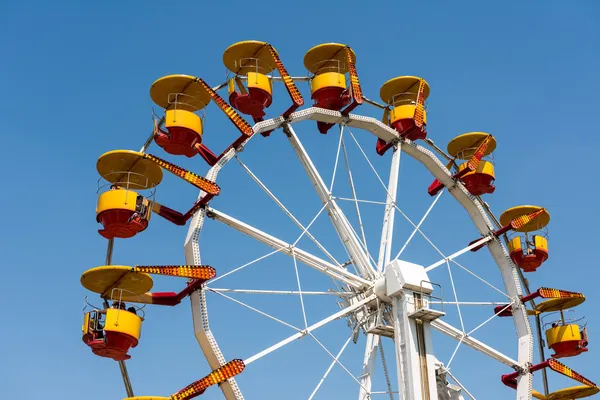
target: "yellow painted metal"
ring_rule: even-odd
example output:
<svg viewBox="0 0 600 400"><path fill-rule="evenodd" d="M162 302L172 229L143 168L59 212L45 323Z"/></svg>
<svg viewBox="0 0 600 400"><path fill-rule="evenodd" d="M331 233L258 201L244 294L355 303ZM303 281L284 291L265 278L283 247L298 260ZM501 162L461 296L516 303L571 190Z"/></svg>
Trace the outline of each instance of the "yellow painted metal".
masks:
<svg viewBox="0 0 600 400"><path fill-rule="evenodd" d="M255 88L260 89L272 94L272 87L271 80L265 75L261 73L252 72L248 72L247 77L247 82L248 88Z"/></svg>
<svg viewBox="0 0 600 400"><path fill-rule="evenodd" d="M96 210L96 214L99 214L105 211L117 209L135 211L136 207L136 201L138 194L134 191L122 189L114 189L116 190L111 190L101 193L98 199Z"/></svg>
<svg viewBox="0 0 600 400"><path fill-rule="evenodd" d="M540 393L535 390L532 390L532 397L539 400L547 400L546 396Z"/></svg>
<svg viewBox="0 0 600 400"><path fill-rule="evenodd" d="M394 124L393 123L400 120L407 119L413 119L414 117L416 106L414 105L400 105L393 108L390 112L390 123ZM426 111L423 111L423 123L426 124L427 120L427 115Z"/></svg>
<svg viewBox="0 0 600 400"><path fill-rule="evenodd" d="M244 75L253 72L258 72L263 74L267 74L273 71L277 66L268 47L266 42L250 40L236 43L228 47L223 54L223 62L228 70L239 75Z"/></svg>
<svg viewBox="0 0 600 400"><path fill-rule="evenodd" d="M478 173L490 175L495 178L495 173L493 163L483 160L481 161L480 161L477 167L474 171L469 172L464 175L465 176L474 175L472 174ZM459 171L461 171L466 168L467 168L468 162L463 162L465 163L460 164L458 168Z"/></svg>
<svg viewBox="0 0 600 400"><path fill-rule="evenodd" d="M209 93L199 81L197 77L187 75L179 74L177 75L170 75L160 78L153 83L150 89L150 95L153 101L159 106L165 109L177 108L193 112L201 109L207 106L211 100L211 96ZM178 104L174 105L177 99Z"/></svg>
<svg viewBox="0 0 600 400"><path fill-rule="evenodd" d="M480 132L471 132L469 133L463 134L456 137L450 141L447 148L449 155L461 159L468 160L473 156L479 146L489 135L488 133ZM492 137L483 156L486 156L492 153L496 147L496 140Z"/></svg>
<svg viewBox="0 0 600 400"><path fill-rule="evenodd" d="M168 397L150 396L134 396L136 397L131 397L125 398L122 400L170 400L172 399Z"/></svg>
<svg viewBox="0 0 600 400"><path fill-rule="evenodd" d="M308 50L304 57L304 67L312 73L319 75L326 72L335 72L343 74L347 73L350 70L347 62L346 45L337 43L324 43L316 46ZM351 50L351 55L353 62L356 62L356 54Z"/></svg>
<svg viewBox="0 0 600 400"><path fill-rule="evenodd" d="M311 80L311 94L321 89L328 87L338 87L346 90L346 79L344 75L340 73L334 72L327 72L316 76Z"/></svg>
<svg viewBox="0 0 600 400"><path fill-rule="evenodd" d="M90 332L90 316L91 310L90 312L86 312L84 315L84 319L82 327L82 332L84 335Z"/></svg>
<svg viewBox="0 0 600 400"><path fill-rule="evenodd" d="M541 250L547 252L548 252L548 242L546 238L540 235L535 235L534 237L534 241L535 249L537 250Z"/></svg>
<svg viewBox="0 0 600 400"><path fill-rule="evenodd" d="M186 128L191 130L202 136L202 119L196 114L192 112L180 109L172 109L165 112L165 126L167 129L171 127L177 127Z"/></svg>
<svg viewBox="0 0 600 400"><path fill-rule="evenodd" d="M102 154L97 161L97 171L103 178L112 183L116 183L124 187L128 181L130 185L129 188L142 190L155 187L162 181L163 173L160 167L153 162L144 158L143 154L135 151L127 150L115 150Z"/></svg>
<svg viewBox="0 0 600 400"><path fill-rule="evenodd" d="M82 285L87 289L93 292L101 294L104 298L111 295L111 291L115 288L120 289L131 294L142 294L147 292L152 288L153 284L152 278L149 274L134 271L131 266L125 266L112 265L108 266L101 266L90 269L83 273L80 280Z"/></svg>
<svg viewBox="0 0 600 400"><path fill-rule="evenodd" d="M554 312L568 309L577 306L581 304L585 301L585 297L573 297L569 298L562 298L550 299L539 303L535 306L535 310L540 313L549 312Z"/></svg>
<svg viewBox="0 0 600 400"><path fill-rule="evenodd" d="M421 78L413 76L401 76L389 80L383 84L380 90L380 97L384 103L394 106L405 104L412 100L416 103ZM430 90L428 83L424 81L425 86L424 89L424 95L425 99L429 96Z"/></svg>
<svg viewBox="0 0 600 400"><path fill-rule="evenodd" d="M140 339L142 319L134 313L124 310L112 308L106 309L106 316L104 328L104 331L111 332L119 332L133 337L137 339Z"/></svg>
<svg viewBox="0 0 600 400"><path fill-rule="evenodd" d="M600 388L596 386L579 385L579 386L570 387L556 391L550 394L545 398L548 400L566 400L579 399L589 397L594 395L600 392Z"/></svg>
<svg viewBox="0 0 600 400"><path fill-rule="evenodd" d="M574 324L568 324L566 325L561 325L547 329L546 334L547 344L549 348L553 345L557 343L569 341L577 341L581 340L581 335L580 330L578 325Z"/></svg>
<svg viewBox="0 0 600 400"><path fill-rule="evenodd" d="M522 251L522 240L521 236L516 236L512 238L511 238L508 243L509 251L511 253L514 251Z"/></svg>
<svg viewBox="0 0 600 400"><path fill-rule="evenodd" d="M542 207L530 205L523 205L510 208L501 214L500 221L503 226L510 224L512 220L522 216L527 215L542 209ZM540 215L522 227L516 230L519 232L529 232L544 228L550 221L550 214L545 210Z"/></svg>

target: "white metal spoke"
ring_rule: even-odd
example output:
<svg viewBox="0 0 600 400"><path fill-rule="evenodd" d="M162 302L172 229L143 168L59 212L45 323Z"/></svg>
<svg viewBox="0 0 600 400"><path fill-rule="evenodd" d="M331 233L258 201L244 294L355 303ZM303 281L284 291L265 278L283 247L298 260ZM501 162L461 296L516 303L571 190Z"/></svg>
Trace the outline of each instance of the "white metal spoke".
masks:
<svg viewBox="0 0 600 400"><path fill-rule="evenodd" d="M388 196L390 196L390 194L385 184L381 178L379 174L373 165L363 149L355 137L353 133L349 128L348 130L350 135L355 143L367 162L384 189L385 189Z"/></svg>
<svg viewBox="0 0 600 400"><path fill-rule="evenodd" d="M363 244L365 251L368 252L368 247L366 237L364 230L360 209L357 199L356 190L354 183L349 161L346 148L344 141L342 136L341 142L347 173L350 186L355 206L356 211Z"/></svg>
<svg viewBox="0 0 600 400"><path fill-rule="evenodd" d="M428 209L417 225L415 227L411 234L398 253L394 259L398 259L405 249L409 244L414 236L420 228L423 223L426 219L433 208L445 190L441 190L436 196Z"/></svg>
<svg viewBox="0 0 600 400"><path fill-rule="evenodd" d="M339 197L334 196L333 198L337 200L347 201L354 202L372 204L380 205L384 205L388 204L386 202L378 201L365 200L349 198Z"/></svg>
<svg viewBox="0 0 600 400"><path fill-rule="evenodd" d="M221 222L264 243L289 256L294 253L299 261L329 276L353 287L358 288L369 286L370 282L360 277L353 274L345 269L317 257L286 242L238 220L220 211L209 208L206 215L213 219Z"/></svg>
<svg viewBox="0 0 600 400"><path fill-rule="evenodd" d="M459 267L485 284L504 296L510 299L510 296L504 292L482 278L454 260L449 260L453 263Z"/></svg>
<svg viewBox="0 0 600 400"><path fill-rule="evenodd" d="M295 272L297 282L300 301L303 318L305 328L308 327L307 319L306 314L303 297L299 274L296 257L293 251L292 253L293 261Z"/></svg>
<svg viewBox="0 0 600 400"><path fill-rule="evenodd" d="M340 125L340 132L339 136L337 149L332 177L331 182L329 189L329 193L332 193L335 180L339 161L339 157L341 148L343 144L343 129L344 129L343 125Z"/></svg>
<svg viewBox="0 0 600 400"><path fill-rule="evenodd" d="M374 270L370 263L367 255L361 245L359 240L342 210L332 198L319 173L294 131L289 125L284 125L284 131L287 135L290 142L313 185L322 203L326 205L329 216L349 255L360 272L363 277L368 278L374 277Z"/></svg>
<svg viewBox="0 0 600 400"><path fill-rule="evenodd" d="M319 346L322 347L325 352L332 357L332 359L355 381L363 390L364 388L358 379L335 357L313 334L309 332L310 333L308 333Z"/></svg>
<svg viewBox="0 0 600 400"><path fill-rule="evenodd" d="M207 291L210 291L230 300L261 315L262 315L277 322L293 329L297 331L301 331L301 329L296 327L269 314L238 300L226 295L223 293L214 291L209 288L206 288Z"/></svg>
<svg viewBox="0 0 600 400"><path fill-rule="evenodd" d="M356 329L358 329L358 325L348 338L334 359L330 364L323 376L311 394L308 400L312 400L318 391L341 356L352 339L355 333Z"/></svg>
<svg viewBox="0 0 600 400"><path fill-rule="evenodd" d="M265 192L286 214L290 218L317 246L329 259L337 265L341 265L322 245L313 235L308 232L308 228L304 227L293 214L268 188L249 168L246 164L242 162L240 158L236 156L235 158L238 162L247 173Z"/></svg>
<svg viewBox="0 0 600 400"><path fill-rule="evenodd" d="M476 399L457 379L457 378L450 373L450 371L446 370L445 369L445 373L449 375L462 390L473 400L477 400Z"/></svg>
<svg viewBox="0 0 600 400"><path fill-rule="evenodd" d="M241 270L249 266L254 264L259 261L263 260L274 254L279 253L283 248L284 247L280 247L280 248L264 255L253 260L222 275L216 277L210 281L211 284L225 277Z"/></svg>
<svg viewBox="0 0 600 400"><path fill-rule="evenodd" d="M468 331L467 335L471 335L472 334L476 331L495 318L503 312L508 309L512 306L512 303L508 304L486 320L469 332Z"/></svg>
<svg viewBox="0 0 600 400"><path fill-rule="evenodd" d="M396 205L395 208L421 235L440 255L445 258L444 254L438 248L422 231L400 208Z"/></svg>
<svg viewBox="0 0 600 400"><path fill-rule="evenodd" d="M449 262L448 261L446 262L449 275L452 289L454 296L455 301L461 326L463 332L465 332L465 329L461 311L459 302L456 291L453 277Z"/></svg>
<svg viewBox="0 0 600 400"><path fill-rule="evenodd" d="M394 209L396 205L396 196L398 188L398 174L400 171L400 156L402 153L402 149L399 144L392 155L392 164L390 168L390 178L386 192L387 192L385 209L383 213L383 227L381 230L381 239L379 245L379 256L377 260L377 271L383 271L383 267L389 263L390 261L392 249L392 240L394 232L394 221L395 213Z"/></svg>
<svg viewBox="0 0 600 400"><path fill-rule="evenodd" d="M436 268L445 263L446 263L478 246L491 240L491 237L485 237L470 245L463 249L458 251L447 257L446 257L441 253L443 259L425 268L425 271L428 272Z"/></svg>
<svg viewBox="0 0 600 400"><path fill-rule="evenodd" d="M366 304L375 299L376 295L372 295L345 308L333 314L297 333L256 354L244 360L244 363L247 365L294 341L303 337L315 330L337 319L345 316L362 307Z"/></svg>
<svg viewBox="0 0 600 400"><path fill-rule="evenodd" d="M211 286L205 286L214 292L231 293L245 294L256 295L297 295L301 294L304 296L325 296L348 297L353 297L357 295L356 293L331 291L330 292L312 291L301 291L303 292L288 290L270 290L248 289L215 288ZM497 304L506 304L505 302Z"/></svg>
<svg viewBox="0 0 600 400"><path fill-rule="evenodd" d="M431 326L444 334L457 340L462 340L464 344L469 346L482 353L512 368L513 367L519 365L517 361L511 358L480 341L466 334L460 330L445 322L441 319L438 319L431 322Z"/></svg>
<svg viewBox="0 0 600 400"><path fill-rule="evenodd" d="M465 337L464 335L458 342L449 360L445 366L445 367L449 369L451 364L461 345L462 344Z"/></svg>
<svg viewBox="0 0 600 400"><path fill-rule="evenodd" d="M453 305L458 304L462 306L489 306L506 305L506 302L501 302L479 301L462 301L458 302L444 301L432 301L434 300L428 302L431 304L448 304Z"/></svg>

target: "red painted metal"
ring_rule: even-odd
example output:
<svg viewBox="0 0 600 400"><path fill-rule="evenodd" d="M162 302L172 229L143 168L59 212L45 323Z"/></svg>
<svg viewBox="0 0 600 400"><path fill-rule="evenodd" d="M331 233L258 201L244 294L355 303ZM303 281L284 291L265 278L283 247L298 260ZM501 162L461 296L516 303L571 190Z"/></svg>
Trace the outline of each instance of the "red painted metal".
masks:
<svg viewBox="0 0 600 400"><path fill-rule="evenodd" d="M118 332L104 331L104 338L99 338L97 334L87 334L83 336L82 340L91 348L93 353L101 357L111 358L117 361L123 361L129 359L130 357L127 353L129 349L137 346L138 340L129 335Z"/></svg>
<svg viewBox="0 0 600 400"><path fill-rule="evenodd" d="M465 187L472 195L477 196L485 194L492 194L495 190L495 186L491 184L495 180L494 176L488 174L475 172L474 174L467 175L462 178L462 182L464 183Z"/></svg>
<svg viewBox="0 0 600 400"><path fill-rule="evenodd" d="M419 127L415 124L414 118L407 118L398 120L392 123L392 127L399 133L401 137L413 141L421 139L422 140L426 138L427 134L425 126Z"/></svg>
<svg viewBox="0 0 600 400"><path fill-rule="evenodd" d="M243 114L250 115L255 119L264 117L266 115L264 109L269 107L272 102L272 95L266 91L258 88L249 88L247 94L241 94L236 91L230 94L229 99L231 105Z"/></svg>
<svg viewBox="0 0 600 400"><path fill-rule="evenodd" d="M193 157L197 154L196 145L201 143L202 140L201 135L190 129L182 127L170 127L167 132L157 127L154 137L156 143L168 153L174 155L184 155L189 158Z"/></svg>
<svg viewBox="0 0 600 400"><path fill-rule="evenodd" d="M523 269L524 272L534 272L544 262L548 259L548 254L545 250L539 249L534 249L530 254L526 254L522 249L517 249L510 253L511 258L516 265Z"/></svg>
<svg viewBox="0 0 600 400"><path fill-rule="evenodd" d="M115 209L113 210L108 210L98 214L97 219L104 227L104 229L97 230L102 236L108 239L121 238L130 238L134 236L138 233L146 229L148 225L148 221L139 217L130 218L134 213L134 211L128 210Z"/></svg>

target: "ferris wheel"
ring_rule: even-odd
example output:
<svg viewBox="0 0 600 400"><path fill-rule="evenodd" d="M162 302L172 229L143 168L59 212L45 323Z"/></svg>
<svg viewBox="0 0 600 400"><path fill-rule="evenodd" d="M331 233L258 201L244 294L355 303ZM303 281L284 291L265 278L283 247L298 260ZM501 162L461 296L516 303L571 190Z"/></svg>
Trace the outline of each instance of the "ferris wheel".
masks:
<svg viewBox="0 0 600 400"><path fill-rule="evenodd" d="M557 360L587 352L587 331L581 319L571 316L585 299L582 293L542 286L531 288L523 273L534 273L549 258L547 230L551 215L545 208L531 205L514 206L496 217L482 197L494 194L496 137L484 132L465 132L450 141L445 152L428 137L426 101L431 90L424 78L401 75L382 84L379 103L363 95L356 67L357 56L349 46L335 43L318 44L304 55L307 77L291 77L271 43L244 40L227 48L222 59L229 76L225 83L213 88L200 77L170 74L152 83L149 96L164 112L140 151L114 150L98 158L99 194L96 212L100 235L109 241L105 264L82 273L81 284L101 297L101 307L86 299L82 339L95 355L118 361L129 400L186 400L219 389L227 400L263 398L270 394L283 398L336 398L426 400L487 399L486 394L469 389L469 379L455 373L463 346L473 349L506 369L496 382L515 389L516 399L580 399L600 392L600 387ZM190 297L195 336L211 370L207 375L168 396L136 396L124 362L143 347L141 331L146 305L175 306ZM186 265L144 266L113 265L113 241L140 235L149 228L152 213L180 226L190 224L185 243ZM201 191L185 213L172 209L156 200L165 170ZM212 100L239 132L221 152L209 148L212 132L204 133L203 112ZM283 382L284 389L273 389L272 373L303 362L314 382ZM204 177L147 151L153 141L170 156L184 156L209 166ZM152 292L154 274L188 279L179 292ZM319 397L336 368L352 382L337 396ZM282 83L289 96L282 115L266 118L275 96L274 83ZM558 374L578 382L575 386L550 390L547 378ZM463 220L464 231L449 232L441 222L431 229L428 220ZM313 107L301 109L305 101L298 88L298 82L309 82ZM436 215L436 205L443 201L457 204L453 212ZM309 355L303 350L286 351L309 341L320 356ZM368 107L383 115L381 120L352 113ZM508 334L485 336L485 329L492 324ZM455 344L442 353L437 345L441 337ZM543 388L533 389L533 373L543 376ZM462 276L468 276L468 294L463 291ZM476 256L477 268L462 261ZM229 103L217 93L227 87ZM318 356L328 360L320 367L314 361ZM215 260L214 266L204 265L202 258ZM252 117L253 127L238 113ZM546 358L544 344L554 353ZM235 185L226 177L232 172Z"/></svg>

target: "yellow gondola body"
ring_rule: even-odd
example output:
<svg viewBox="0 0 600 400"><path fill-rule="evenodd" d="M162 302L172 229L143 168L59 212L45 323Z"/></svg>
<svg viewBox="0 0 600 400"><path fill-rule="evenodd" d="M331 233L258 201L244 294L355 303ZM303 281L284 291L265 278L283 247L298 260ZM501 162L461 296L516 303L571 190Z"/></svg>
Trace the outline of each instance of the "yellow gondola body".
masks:
<svg viewBox="0 0 600 400"><path fill-rule="evenodd" d="M96 310L85 313L84 318L84 322L82 327L83 335L82 339L92 350L94 354L103 357L111 358L117 361L127 360L131 357L127 354L129 349L137 346L141 333L142 318L130 311L114 308L110 308L106 310ZM101 317L105 317L103 322Z"/></svg>
<svg viewBox="0 0 600 400"><path fill-rule="evenodd" d="M466 161L458 166L458 173L468 168L468 164L473 157L477 152L478 148L487 140L487 146L483 152L475 170L468 172L460 178L466 188L472 195L477 196L494 193L495 189L494 183L495 179L494 163L483 158L491 155L496 147L496 141L494 137L484 132L471 132L457 136L450 141L447 148L449 155L457 159Z"/></svg>
<svg viewBox="0 0 600 400"><path fill-rule="evenodd" d="M539 217L522 227L516 230L516 233L523 233L524 235L517 235L509 238L508 245L510 256L513 262L525 272L533 272L543 264L549 258L547 234L545 229L550 220L550 214L545 210ZM513 219L538 211L542 207L526 205L511 208L505 211L500 217L500 224L507 225Z"/></svg>
<svg viewBox="0 0 600 400"><path fill-rule="evenodd" d="M227 69L236 76L228 81L228 91L230 104L243 114L251 115L255 120L259 120L265 116L265 110L272 104L272 83L270 78L267 74L272 73L277 67L267 43L259 41L242 41L229 46L224 53L223 61ZM246 78L247 89L243 84L241 77ZM239 91L235 90L237 84Z"/></svg>
<svg viewBox="0 0 600 400"><path fill-rule="evenodd" d="M151 216L152 203L147 197L142 195L138 191L149 190L152 198L154 189L160 182L163 176L160 166L144 158L142 154L134 151L122 150L116 150L105 153L98 159L97 170L106 183L100 185L99 190L109 189L99 194L96 210L96 220L104 226L98 232L107 239L120 238L129 238L146 229Z"/></svg>
<svg viewBox="0 0 600 400"><path fill-rule="evenodd" d="M556 324L546 331L546 336L548 348L554 350L555 354L552 355L553 358L569 357L578 355L589 350L587 348L588 342L586 328L580 329L578 324L563 324L559 323Z"/></svg>
<svg viewBox="0 0 600 400"><path fill-rule="evenodd" d="M121 188L114 188L99 195L96 211L96 218L105 228L98 231L101 235L108 239L117 238L129 238L146 229L151 216L151 207L149 207L149 201L134 191Z"/></svg>
<svg viewBox="0 0 600 400"><path fill-rule="evenodd" d="M150 93L152 100L159 106L165 109L165 131L155 125L154 141L168 153L174 155L184 155L190 158L198 154L196 147L202 143L203 126L201 117L195 113L206 107L210 101L210 95L202 85L195 77L186 75L168 75L157 80L151 85Z"/></svg>
<svg viewBox="0 0 600 400"><path fill-rule="evenodd" d="M420 85L423 84L423 101L428 97L430 90L429 86L426 81L421 78L413 76L401 76L392 79L384 83L380 90L380 96L383 102L388 106L389 112L389 118L387 112L384 116L384 122L388 124L396 130L404 138L411 140L426 139L426 134L427 114L423 104L421 104L422 119L418 124L416 120L419 113L418 101Z"/></svg>
<svg viewBox="0 0 600 400"><path fill-rule="evenodd" d="M336 43L324 43L316 46L308 50L304 58L304 64L306 68L312 75L310 83L311 93L311 97L314 102L313 106L335 111L339 111L352 102L352 96L347 87L347 82L345 74L349 72L349 68L346 50L348 46ZM332 124L317 122L318 128L321 133L326 133ZM355 63L356 55L350 50L351 56Z"/></svg>

